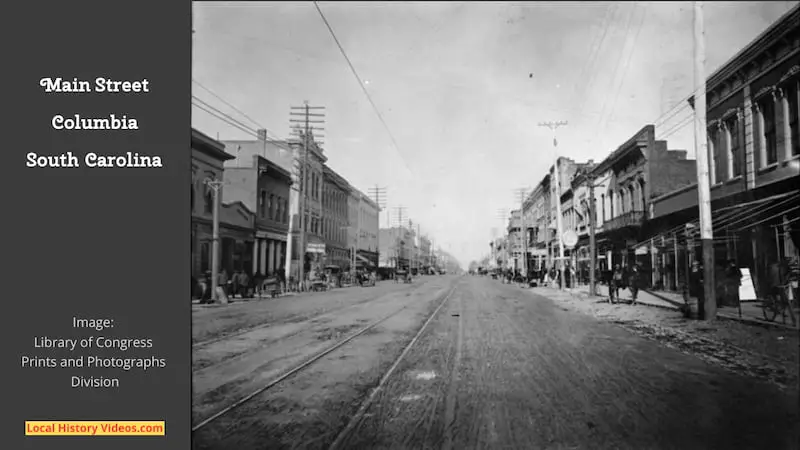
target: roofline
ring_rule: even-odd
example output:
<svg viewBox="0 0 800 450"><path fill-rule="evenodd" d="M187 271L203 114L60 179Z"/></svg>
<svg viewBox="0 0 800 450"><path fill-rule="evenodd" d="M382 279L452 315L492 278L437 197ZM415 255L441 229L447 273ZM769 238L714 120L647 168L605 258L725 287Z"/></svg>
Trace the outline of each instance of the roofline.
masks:
<svg viewBox="0 0 800 450"><path fill-rule="evenodd" d="M654 137L655 135L655 128L653 124L647 124L639 130L630 138L616 149L592 169L591 173L596 175L607 170L621 158L635 147L637 148L648 143L642 137L642 135L651 130Z"/></svg>
<svg viewBox="0 0 800 450"><path fill-rule="evenodd" d="M350 190L352 187L347 180L326 164L322 166L324 175L332 175L330 178L332 183L336 185L344 190Z"/></svg>
<svg viewBox="0 0 800 450"><path fill-rule="evenodd" d="M236 157L224 151L225 145L221 142L212 138L196 129L192 127L191 132L191 148L198 150L210 156L219 158L223 161L235 159Z"/></svg>
<svg viewBox="0 0 800 450"><path fill-rule="evenodd" d="M800 4L796 4L794 7L785 13L762 32L747 45L731 57L720 67L707 77L706 90L713 90L731 76L748 63L750 59L758 55L767 46L773 41L777 40L776 36L781 34L792 28L792 22L796 20L800 19ZM693 94L690 98L694 98Z"/></svg>

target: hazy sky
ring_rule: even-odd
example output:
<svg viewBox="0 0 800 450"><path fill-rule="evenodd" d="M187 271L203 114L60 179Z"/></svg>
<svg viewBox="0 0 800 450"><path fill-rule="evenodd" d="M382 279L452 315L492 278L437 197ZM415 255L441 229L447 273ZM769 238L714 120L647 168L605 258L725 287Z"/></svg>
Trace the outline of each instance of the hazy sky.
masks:
<svg viewBox="0 0 800 450"><path fill-rule="evenodd" d="M497 210L515 208L514 189L536 186L553 162L552 132L536 125L541 121L567 120L570 125L559 130L559 154L578 160L602 159L647 123L657 123L657 133L667 138L672 149L694 150L691 126L672 130L691 114L689 109L672 109L692 92L692 2L504 2L443 3L319 2L321 8L387 124L391 135L379 120L312 2L203 2L194 4L195 25L193 78L270 131L271 137L284 138L289 134L289 109L304 102L327 107L324 145L331 167L364 192L376 185L388 187L388 208L403 205L411 218L465 266L488 252L493 230L502 227ZM796 2L705 2L707 74L711 73L793 6ZM255 138L194 107L192 126L220 140ZM252 128L259 127L195 84L193 94ZM676 115L662 125L663 118L677 111Z"/></svg>

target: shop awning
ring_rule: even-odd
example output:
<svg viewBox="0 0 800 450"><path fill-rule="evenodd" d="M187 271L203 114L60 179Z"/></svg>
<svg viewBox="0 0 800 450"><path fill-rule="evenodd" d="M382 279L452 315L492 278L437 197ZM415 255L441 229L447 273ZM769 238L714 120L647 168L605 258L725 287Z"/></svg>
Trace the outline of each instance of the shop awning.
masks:
<svg viewBox="0 0 800 450"><path fill-rule="evenodd" d="M712 211L712 223L714 240L724 241L734 239L736 234L743 230L772 221L776 221L784 215L789 217L791 221L796 220L800 207L800 190L794 191L717 209ZM649 244L652 239L657 246L662 239L671 241L671 237L677 234L680 241L687 238L700 239L700 233L699 218L686 223L682 224L645 241L637 243L634 247L638 248Z"/></svg>
<svg viewBox="0 0 800 450"><path fill-rule="evenodd" d="M359 265L358 262L359 261L363 263L368 266L372 266L374 265L372 261L371 261L367 258L361 255L357 255L358 261L357 260L357 265Z"/></svg>

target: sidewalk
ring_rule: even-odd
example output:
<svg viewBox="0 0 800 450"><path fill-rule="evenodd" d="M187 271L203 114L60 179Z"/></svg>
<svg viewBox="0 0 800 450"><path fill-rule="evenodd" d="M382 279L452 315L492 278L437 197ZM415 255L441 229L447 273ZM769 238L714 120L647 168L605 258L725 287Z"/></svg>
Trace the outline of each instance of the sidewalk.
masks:
<svg viewBox="0 0 800 450"><path fill-rule="evenodd" d="M792 329L790 321L787 317L787 324L783 324L780 318L776 318L776 322L770 322L764 319L762 310L758 302L741 302L741 318L737 307L722 306L718 308L717 317L725 319L738 321L754 325L779 327ZM682 295L672 292L640 290L638 296L637 302L645 305L678 311L684 303ZM567 290L583 297L588 297L589 287L585 285ZM626 302L630 302L632 298L629 289L620 290L619 298ZM598 295L605 299L608 299L608 286L598 285Z"/></svg>
<svg viewBox="0 0 800 450"><path fill-rule="evenodd" d="M637 302L644 305L678 311L683 304L682 298L678 300L654 295L646 291L639 291ZM585 285L567 289L567 290L582 297L588 297L589 291L589 286ZM632 302L632 296L629 289L619 291L619 296L622 301L628 303ZM597 289L597 293L600 298L608 300L608 287L603 285L598 285Z"/></svg>

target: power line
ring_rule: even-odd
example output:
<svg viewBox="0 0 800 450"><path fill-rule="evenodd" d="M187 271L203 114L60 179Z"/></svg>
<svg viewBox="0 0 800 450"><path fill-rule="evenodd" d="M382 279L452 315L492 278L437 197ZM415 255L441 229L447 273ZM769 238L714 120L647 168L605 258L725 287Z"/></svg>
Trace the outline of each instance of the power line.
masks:
<svg viewBox="0 0 800 450"><path fill-rule="evenodd" d="M409 166L406 160L403 156L395 139L383 117L366 88L361 78L358 74L352 63L339 41L336 35L324 14L319 7L318 2L314 1L314 5L340 51L347 63L358 83L361 89L367 98L377 116L384 127L392 142L398 154L409 172L414 173Z"/></svg>
<svg viewBox="0 0 800 450"><path fill-rule="evenodd" d="M237 112L254 124L262 129L266 129L266 127L260 124L245 113L239 109L205 86L198 81L194 79L191 80L204 90Z"/></svg>
<svg viewBox="0 0 800 450"><path fill-rule="evenodd" d="M196 96L192 94L192 104L202 110L236 128L250 135L255 137L259 140L263 140L270 143L280 146L286 146L286 143L280 140L270 139L270 138L259 135L257 130L253 129L235 118L213 106ZM207 109L212 109L215 113L213 113ZM200 103L203 105L198 105L195 101Z"/></svg>
<svg viewBox="0 0 800 450"><path fill-rule="evenodd" d="M630 65L631 60L635 51L637 42L645 21L647 13L646 9L642 9L642 15L637 27L637 30L632 43L625 63L623 67L623 71L612 102L607 118L604 123L604 128L606 128L614 115L614 110L626 78ZM636 3L633 8L636 8Z"/></svg>
<svg viewBox="0 0 800 450"><path fill-rule="evenodd" d="M607 7L603 22L603 32L596 46L591 48L589 57L578 81L579 82L589 73L589 79L581 90L580 101L580 106L579 110L583 110L586 102L586 92L589 91L595 80L597 71L591 69L595 67L597 62L597 58L606 40L609 30L614 22L616 13L617 5L613 4Z"/></svg>
<svg viewBox="0 0 800 450"><path fill-rule="evenodd" d="M607 91L602 104L600 116L595 126L595 131L599 130L601 125L605 120L608 113L607 109L610 91ZM613 88L623 59L625 55L624 46L620 51L620 54L618 60L614 67L614 71L612 76L610 88ZM628 18L625 28L625 41L627 42L632 22L636 11L637 6L635 3L631 12Z"/></svg>

